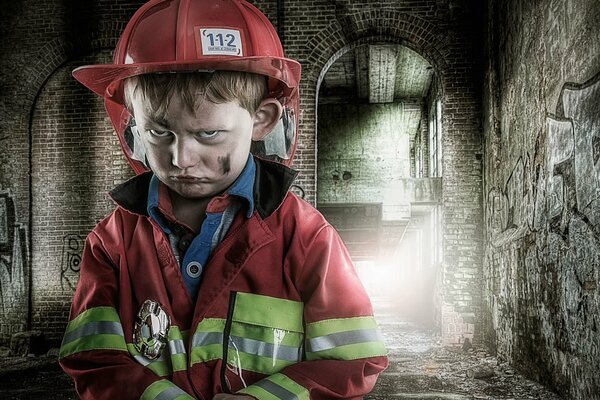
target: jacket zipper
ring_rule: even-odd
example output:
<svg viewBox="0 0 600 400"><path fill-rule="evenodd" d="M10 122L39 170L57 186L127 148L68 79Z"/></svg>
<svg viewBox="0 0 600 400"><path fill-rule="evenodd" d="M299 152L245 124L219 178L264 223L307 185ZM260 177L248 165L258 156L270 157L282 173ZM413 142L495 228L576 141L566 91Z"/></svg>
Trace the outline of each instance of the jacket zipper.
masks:
<svg viewBox="0 0 600 400"><path fill-rule="evenodd" d="M235 291L231 291L229 301L227 317L224 329L223 336L223 359L221 370L221 386L224 393L231 394L231 391L226 379L227 362L228 358L229 340L229 336L230 336L234 310L237 292Z"/></svg>

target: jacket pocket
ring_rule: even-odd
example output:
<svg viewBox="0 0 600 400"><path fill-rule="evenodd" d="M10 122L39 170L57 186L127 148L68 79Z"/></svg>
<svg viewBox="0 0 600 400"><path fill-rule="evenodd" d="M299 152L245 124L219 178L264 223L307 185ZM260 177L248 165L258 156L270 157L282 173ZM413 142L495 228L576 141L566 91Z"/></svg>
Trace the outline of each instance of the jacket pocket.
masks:
<svg viewBox="0 0 600 400"><path fill-rule="evenodd" d="M303 322L303 303L286 299L240 292L233 292L230 299L229 313L224 332L224 369L222 377L224 379L232 374L242 381L242 387L251 384L243 380L243 373L247 371L267 375L271 375L290 365L303 360L304 327Z"/></svg>

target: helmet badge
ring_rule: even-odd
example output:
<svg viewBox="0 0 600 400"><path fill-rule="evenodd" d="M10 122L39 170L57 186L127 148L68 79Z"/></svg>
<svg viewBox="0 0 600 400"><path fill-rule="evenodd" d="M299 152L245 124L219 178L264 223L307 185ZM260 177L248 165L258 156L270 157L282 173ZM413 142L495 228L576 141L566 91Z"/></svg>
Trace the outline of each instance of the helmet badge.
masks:
<svg viewBox="0 0 600 400"><path fill-rule="evenodd" d="M243 45L241 31L236 29L206 28L199 28L199 37L201 45L200 54L205 56L210 55L222 55L243 57Z"/></svg>
<svg viewBox="0 0 600 400"><path fill-rule="evenodd" d="M143 355L149 359L154 360L160 357L162 351L166 346L168 342L168 333L170 326L170 319L159 303L153 300L145 300L138 313L133 332L133 340L135 348Z"/></svg>

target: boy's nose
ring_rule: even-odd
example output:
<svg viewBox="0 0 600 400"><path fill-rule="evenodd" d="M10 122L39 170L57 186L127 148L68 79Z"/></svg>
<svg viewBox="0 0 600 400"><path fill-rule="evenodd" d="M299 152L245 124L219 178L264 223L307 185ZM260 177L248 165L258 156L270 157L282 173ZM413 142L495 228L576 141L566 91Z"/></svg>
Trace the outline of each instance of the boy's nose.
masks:
<svg viewBox="0 0 600 400"><path fill-rule="evenodd" d="M200 152L194 140L189 140L185 138L181 138L176 141L173 146L172 155L172 162L174 166L180 169L184 169L192 167L196 165L199 161L199 156Z"/></svg>

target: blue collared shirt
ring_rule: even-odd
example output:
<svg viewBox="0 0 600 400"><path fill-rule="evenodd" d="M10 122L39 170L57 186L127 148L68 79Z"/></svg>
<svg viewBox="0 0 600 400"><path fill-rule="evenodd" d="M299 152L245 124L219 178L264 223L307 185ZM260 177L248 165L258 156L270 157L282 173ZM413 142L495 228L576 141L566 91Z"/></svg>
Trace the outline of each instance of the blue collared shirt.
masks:
<svg viewBox="0 0 600 400"><path fill-rule="evenodd" d="M196 299L204 268L213 250L223 239L231 226L236 215L242 209L244 204L247 204L246 218L250 218L254 211L254 186L256 166L253 158L250 154L246 165L236 180L225 193L232 200L237 199L242 201L230 201L224 212L211 212L211 203L207 206L206 217L203 222L199 233L194 237L181 260L178 255L181 248L179 244L182 238L172 227L175 221L171 221L159 210L159 192L160 182L154 174L149 187L147 210L150 217L156 221L164 232L168 235L173 250L179 262L182 276L188 291L192 299Z"/></svg>

